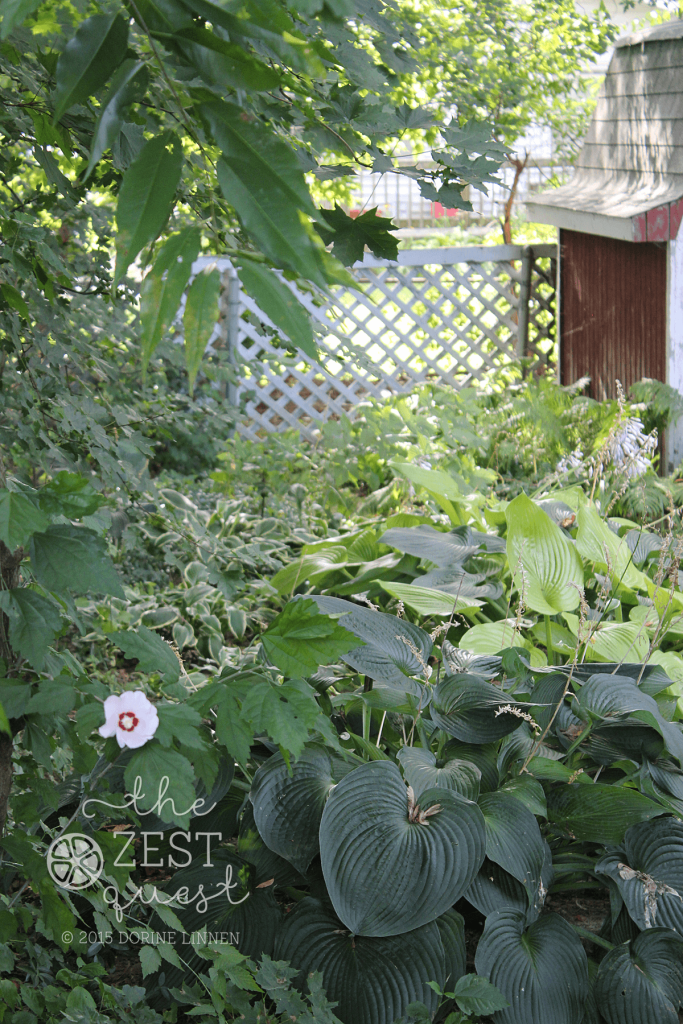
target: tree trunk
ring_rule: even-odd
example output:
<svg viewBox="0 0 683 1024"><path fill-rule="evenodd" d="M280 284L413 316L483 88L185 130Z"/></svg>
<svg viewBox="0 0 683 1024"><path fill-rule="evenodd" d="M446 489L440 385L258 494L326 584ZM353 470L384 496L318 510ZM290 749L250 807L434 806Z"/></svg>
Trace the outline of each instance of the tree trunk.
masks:
<svg viewBox="0 0 683 1024"><path fill-rule="evenodd" d="M515 175L509 196L504 208L504 220L502 224L504 243L508 245L512 244L511 217L512 210L518 187L520 177L528 162L529 154L527 150L523 161L517 158L511 157L510 162L515 168Z"/></svg>
<svg viewBox="0 0 683 1024"><path fill-rule="evenodd" d="M0 731L0 838L4 832L13 773L12 760L12 736ZM12 552L0 540L0 565L1 589L10 590L20 586L20 566L24 553L21 547ZM8 669L14 665L15 657L9 642L9 621L4 611L0 616L0 656L5 660Z"/></svg>

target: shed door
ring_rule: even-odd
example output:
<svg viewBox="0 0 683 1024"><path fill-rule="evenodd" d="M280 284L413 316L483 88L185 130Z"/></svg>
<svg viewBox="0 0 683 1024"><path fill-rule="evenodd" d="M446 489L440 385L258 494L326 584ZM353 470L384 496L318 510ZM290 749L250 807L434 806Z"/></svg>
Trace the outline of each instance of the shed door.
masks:
<svg viewBox="0 0 683 1024"><path fill-rule="evenodd" d="M634 243L561 229L560 235L561 259L561 334L560 367L562 383L569 384L584 376L591 376L590 395L597 399L616 398L615 380L619 380L626 391L635 382L645 377L666 381L666 244Z"/></svg>

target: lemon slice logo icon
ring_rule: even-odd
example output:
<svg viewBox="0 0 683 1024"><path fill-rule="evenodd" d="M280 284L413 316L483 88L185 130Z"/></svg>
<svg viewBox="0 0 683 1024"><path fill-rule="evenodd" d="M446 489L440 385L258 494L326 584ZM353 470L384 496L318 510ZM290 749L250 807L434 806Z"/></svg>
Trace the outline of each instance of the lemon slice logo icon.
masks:
<svg viewBox="0 0 683 1024"><path fill-rule="evenodd" d="M47 853L47 863L49 874L55 883L65 889L76 890L85 888L96 881L100 876L104 865L102 853L98 843L90 836L74 833L61 836L52 843Z"/></svg>

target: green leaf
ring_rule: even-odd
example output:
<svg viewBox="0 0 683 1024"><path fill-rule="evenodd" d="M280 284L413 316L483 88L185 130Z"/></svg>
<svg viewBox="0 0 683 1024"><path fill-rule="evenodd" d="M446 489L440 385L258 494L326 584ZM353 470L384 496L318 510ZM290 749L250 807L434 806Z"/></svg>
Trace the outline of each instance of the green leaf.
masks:
<svg viewBox="0 0 683 1024"><path fill-rule="evenodd" d="M608 622L601 625L593 632L586 646L586 661L599 661L620 663L624 661L639 662L646 659L649 648L649 640L646 630L635 622L622 623L616 622Z"/></svg>
<svg viewBox="0 0 683 1024"><path fill-rule="evenodd" d="M0 705L0 731L10 736L12 735L9 720L1 703Z"/></svg>
<svg viewBox="0 0 683 1024"><path fill-rule="evenodd" d="M309 736L310 730L328 721L321 716L313 688L302 679L292 679L279 686L266 680L251 687L242 704L242 718L248 721L255 735L265 733L276 743L295 757L300 755Z"/></svg>
<svg viewBox="0 0 683 1024"><path fill-rule="evenodd" d="M293 864L303 875L319 849L318 833L324 806L331 789L335 785L330 758L323 748L311 746L306 749L290 768L281 754L272 755L256 772L250 793L255 823L262 838L270 849Z"/></svg>
<svg viewBox="0 0 683 1024"><path fill-rule="evenodd" d="M356 935L378 936L397 935L434 920L452 906L470 885L484 859L485 827L479 807L447 789L429 789L422 794L418 810L413 807L411 821L407 790L396 765L388 761L371 761L344 777L332 792L324 809L320 829L321 866L333 907L348 929ZM431 815L424 814L438 805Z"/></svg>
<svg viewBox="0 0 683 1024"><path fill-rule="evenodd" d="M492 622L479 623L467 630L460 639L458 647L477 655L492 655L511 648L521 648L528 652L527 656L532 667L537 668L545 667L547 663L544 653L518 631L516 620L511 618Z"/></svg>
<svg viewBox="0 0 683 1024"><path fill-rule="evenodd" d="M0 286L0 293L5 302L12 308L13 308L27 321L31 320L28 306L26 302L19 291L10 284L3 282Z"/></svg>
<svg viewBox="0 0 683 1024"><path fill-rule="evenodd" d="M439 999L427 982L434 980L442 987L451 972L438 922L432 922L390 937L372 938L349 934L327 905L307 896L287 918L277 938L274 955L279 959L288 961L305 977L315 970L322 973L328 998L338 1003L336 1010L341 1020L355 1024L393 1024L406 1010L410 1003L418 1001L425 1004L433 1015Z"/></svg>
<svg viewBox="0 0 683 1024"><path fill-rule="evenodd" d="M582 708L603 720L605 724L616 724L626 719L641 722L654 729L662 736L670 753L683 765L683 735L678 724L666 721L661 714L656 700L640 689L633 680L625 676L599 673L590 677L581 688L579 695L579 703Z"/></svg>
<svg viewBox="0 0 683 1024"><path fill-rule="evenodd" d="M665 813L666 809L634 790L597 783L587 786L574 783L560 788L554 788L548 792L548 804L549 818L574 838L602 844L618 844L623 840L626 830L633 825Z"/></svg>
<svg viewBox="0 0 683 1024"><path fill-rule="evenodd" d="M510 1005L500 991L485 978L472 974L467 974L459 979L453 991L456 1002L460 1010L468 1014L489 1015Z"/></svg>
<svg viewBox="0 0 683 1024"><path fill-rule="evenodd" d="M176 190L180 180L183 162L183 154L181 142L173 132L167 131L146 142L138 157L131 163L124 175L119 192L116 217L118 230L116 241L116 265L114 279L115 285L143 247L155 239L163 228L170 215Z"/></svg>
<svg viewBox="0 0 683 1024"><path fill-rule="evenodd" d="M142 350L142 367L145 372L152 355L164 334L174 320L191 273L192 266L199 253L201 241L201 233L198 227L187 227L180 232L172 235L166 240L157 257L152 268L143 281L140 294L140 315L142 330L141 346Z"/></svg>
<svg viewBox="0 0 683 1024"><path fill-rule="evenodd" d="M507 551L509 567L517 590L523 593L526 606L542 614L553 615L561 611L570 611L578 606L584 582L583 564L577 550L547 513L534 504L525 494L520 494L507 506L506 517L508 526L507 539Z"/></svg>
<svg viewBox="0 0 683 1024"><path fill-rule="evenodd" d="M160 955L154 947L149 945L144 945L139 951L140 962L142 969L142 977L144 978L151 974L155 973L161 965L162 959Z"/></svg>
<svg viewBox="0 0 683 1024"><path fill-rule="evenodd" d="M240 717L240 709L235 699L230 694L226 694L221 700L218 706L215 726L217 738L239 764L245 766L249 758L251 744L253 740L253 731L246 722L242 721Z"/></svg>
<svg viewBox="0 0 683 1024"><path fill-rule="evenodd" d="M514 731L520 726L520 719L516 714L500 711L504 707L510 707L515 711L523 713L523 708L513 700L504 691L471 672L446 677L435 688L430 709L432 718L437 725L449 735L468 743L490 743Z"/></svg>
<svg viewBox="0 0 683 1024"><path fill-rule="evenodd" d="M423 686L408 677L413 676L424 677L424 670L432 651L432 641L426 632L405 620L388 614L375 611L338 598L312 595L312 599L324 613L334 615L341 614L340 624L363 641L365 646L359 647L342 656L342 660L357 671L385 684L421 696Z"/></svg>
<svg viewBox="0 0 683 1024"><path fill-rule="evenodd" d="M12 31L40 6L43 0L3 0L0 4L0 40L5 40Z"/></svg>
<svg viewBox="0 0 683 1024"><path fill-rule="evenodd" d="M634 939L609 951L600 964L595 985L596 1002L602 1016L608 1024L655 1024L679 1024L679 1008L683 1000L683 940L674 932L661 928L652 928L643 932Z"/></svg>
<svg viewBox="0 0 683 1024"><path fill-rule="evenodd" d="M185 357L191 395L193 394L195 381L209 340L216 326L219 315L218 303L221 289L221 277L217 268L211 264L198 273L193 280L188 292L183 319Z"/></svg>
<svg viewBox="0 0 683 1024"><path fill-rule="evenodd" d="M57 607L45 597L28 588L20 588L7 591L0 591L0 608L9 618L9 638L11 647L26 659L36 670L42 670L48 649L61 627L61 616Z"/></svg>
<svg viewBox="0 0 683 1024"><path fill-rule="evenodd" d="M398 238L390 233L396 226L391 219L379 216L376 207L352 218L336 203L334 209L325 211L325 220L331 229L319 225L317 229L326 245L332 242L332 253L346 266L350 266L363 260L366 245L377 259L398 260Z"/></svg>
<svg viewBox="0 0 683 1024"><path fill-rule="evenodd" d="M595 873L607 876L617 887L631 918L641 930L659 926L669 928L683 936L683 823L675 819L662 817L640 823L627 829L622 850L604 855L595 865Z"/></svg>
<svg viewBox="0 0 683 1024"><path fill-rule="evenodd" d="M460 597L453 593L447 593L441 590L410 584L390 583L380 580L379 584L383 590L402 602L407 606L425 616L436 615L449 618L455 611L463 611L464 609L480 607L484 602L473 597Z"/></svg>
<svg viewBox="0 0 683 1024"><path fill-rule="evenodd" d="M201 732L202 718L196 711L185 704L158 704L159 725L154 737L165 747L171 747L174 740L188 748L200 749L204 748L206 741Z"/></svg>
<svg viewBox="0 0 683 1024"><path fill-rule="evenodd" d="M545 848L537 821L529 809L509 793L500 791L480 795L479 806L486 823L486 857L500 866L525 886L533 906L538 893L545 856Z"/></svg>
<svg viewBox="0 0 683 1024"><path fill-rule="evenodd" d="M556 914L544 914L527 929L523 912L503 910L488 916L475 956L475 964L478 975L486 977L502 994L510 1006L496 1012L496 1024L575 1024L582 1020L584 1005L589 992L587 958L579 937L569 924Z"/></svg>
<svg viewBox="0 0 683 1024"><path fill-rule="evenodd" d="M73 940L76 924L76 920L72 912L64 901L51 885L43 884L40 888L43 925L47 933L62 950L68 949L72 940L67 941L64 936L71 935Z"/></svg>
<svg viewBox="0 0 683 1024"><path fill-rule="evenodd" d="M193 768L189 761L181 754L173 750L166 749L153 740L135 751L124 772L124 777L127 790L131 793L135 791L135 781L138 776L141 780L140 788L144 794L138 801L138 807L143 810L151 810L159 800L160 788L163 794L164 778L170 783L163 798L163 806L154 809L163 822L172 822L186 829L191 816L190 811L196 799Z"/></svg>
<svg viewBox="0 0 683 1024"><path fill-rule="evenodd" d="M131 59L125 61L114 75L109 89L100 106L91 145L89 162L83 181L88 178L106 150L111 148L121 129L127 112L132 103L141 101L146 93L149 80L149 75L145 64Z"/></svg>
<svg viewBox="0 0 683 1024"><path fill-rule="evenodd" d="M333 663L353 649L362 646L363 642L346 629L328 614L321 614L313 600L296 600L288 603L280 614L276 617L262 637L263 648L266 655L287 677L305 677L314 673L320 665Z"/></svg>
<svg viewBox="0 0 683 1024"><path fill-rule="evenodd" d="M402 747L397 755L407 782L412 788L417 799L428 789L449 789L469 800L476 801L479 795L481 772L474 763L455 758L449 761L441 768L437 768L436 755L426 749L415 747Z"/></svg>
<svg viewBox="0 0 683 1024"><path fill-rule="evenodd" d="M348 550L341 545L334 545L303 555L286 565L276 573L270 582L281 595L288 594L292 595L298 586L305 584L307 580L318 582L328 572L333 571L348 562Z"/></svg>
<svg viewBox="0 0 683 1024"><path fill-rule="evenodd" d="M319 356L314 340L310 315L293 292L273 271L258 264L248 263L237 270L244 287L256 302L259 308L286 336L293 345L298 348L314 362L319 362Z"/></svg>
<svg viewBox="0 0 683 1024"><path fill-rule="evenodd" d="M638 587L642 585L644 577L633 563L633 555L627 543L612 531L594 506L585 505L579 508L577 515L578 529L576 539L576 549L585 559L596 564L603 572L609 568L614 582L621 581L626 587Z"/></svg>
<svg viewBox="0 0 683 1024"><path fill-rule="evenodd" d="M157 634L143 626L139 626L137 630L117 631L108 634L109 639L119 647L128 659L137 659L139 670L146 673L158 672L169 683L177 682L180 675L180 665L178 659L170 646Z"/></svg>
<svg viewBox="0 0 683 1024"><path fill-rule="evenodd" d="M505 551L505 541L496 535L480 532L469 527L459 527L447 532L439 531L426 523L413 527L394 527L386 531L380 539L381 543L386 544L441 567L460 565L473 555L482 551L489 552ZM430 481L421 485L433 490L438 485L444 497L457 499L462 497L454 480L447 474L442 471L426 470L410 465L411 470L420 470L422 474L439 474L450 482L449 484ZM417 482L411 472L411 482ZM394 464L391 468L399 468Z"/></svg>
<svg viewBox="0 0 683 1024"><path fill-rule="evenodd" d="M195 24L189 27L179 29L167 42L175 46L194 67L209 86L220 85L221 91L228 87L256 92L262 92L277 88L280 82L280 75L275 68L270 67L258 60L241 46L227 41L208 29Z"/></svg>
<svg viewBox="0 0 683 1024"><path fill-rule="evenodd" d="M70 107L83 102L103 85L125 57L128 43L128 23L120 14L94 15L81 23L74 37L69 41L59 57L56 70L56 87L53 99L55 109L54 120L58 122Z"/></svg>
<svg viewBox="0 0 683 1024"><path fill-rule="evenodd" d="M49 525L49 518L25 496L19 493L1 489L0 494L0 540L13 552L17 547L25 546L33 533L44 531Z"/></svg>
<svg viewBox="0 0 683 1024"><path fill-rule="evenodd" d="M60 471L42 488L37 493L37 500L41 510L51 515L62 515L70 519L79 519L92 514L103 504L106 499L94 489L85 477L80 474Z"/></svg>
<svg viewBox="0 0 683 1024"><path fill-rule="evenodd" d="M125 595L113 564L106 553L106 545L103 539L87 528L68 525L53 525L43 532L34 534L31 539L30 550L32 568L38 582L48 590L56 592L71 590L80 595L91 591L108 594L122 599Z"/></svg>

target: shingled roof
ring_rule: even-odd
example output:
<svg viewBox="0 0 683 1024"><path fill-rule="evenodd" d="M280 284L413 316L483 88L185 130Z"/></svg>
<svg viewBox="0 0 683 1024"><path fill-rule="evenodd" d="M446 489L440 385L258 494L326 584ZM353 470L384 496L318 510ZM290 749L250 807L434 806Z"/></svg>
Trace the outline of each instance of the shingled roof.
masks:
<svg viewBox="0 0 683 1024"><path fill-rule="evenodd" d="M676 237L683 214L683 20L675 20L618 40L572 180L568 184L532 197L527 201L528 219L584 232L633 241L660 241Z"/></svg>

